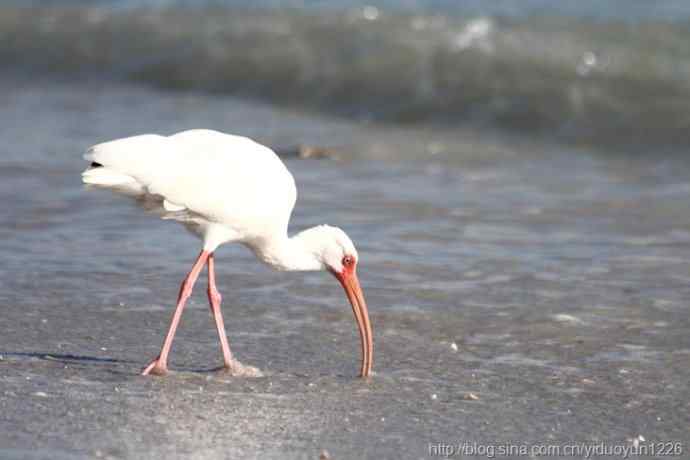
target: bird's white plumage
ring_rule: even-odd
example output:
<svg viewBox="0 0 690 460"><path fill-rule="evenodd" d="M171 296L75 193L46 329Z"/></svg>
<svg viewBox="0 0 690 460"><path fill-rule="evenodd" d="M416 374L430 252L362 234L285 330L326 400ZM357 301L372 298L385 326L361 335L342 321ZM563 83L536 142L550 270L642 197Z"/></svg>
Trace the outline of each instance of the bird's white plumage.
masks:
<svg viewBox="0 0 690 460"><path fill-rule="evenodd" d="M204 239L206 249L212 250L220 244L230 241L240 241L249 244L286 235L289 220L297 195L294 179L283 163L272 150L245 137L231 135L209 130L188 130L168 137L150 134L120 139L96 145L89 149L84 158L103 166L88 169L82 174L85 183L108 187L126 194L143 196L148 204L157 199L164 217L179 220L193 227Z"/></svg>

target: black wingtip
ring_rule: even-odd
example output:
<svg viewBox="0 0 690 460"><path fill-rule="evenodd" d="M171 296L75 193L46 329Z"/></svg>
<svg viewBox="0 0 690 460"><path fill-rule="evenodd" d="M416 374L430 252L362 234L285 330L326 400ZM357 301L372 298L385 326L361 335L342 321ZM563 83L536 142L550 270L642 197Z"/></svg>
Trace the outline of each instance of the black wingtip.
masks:
<svg viewBox="0 0 690 460"><path fill-rule="evenodd" d="M103 167L103 165L99 163L95 162L92 162L90 166L93 168Z"/></svg>

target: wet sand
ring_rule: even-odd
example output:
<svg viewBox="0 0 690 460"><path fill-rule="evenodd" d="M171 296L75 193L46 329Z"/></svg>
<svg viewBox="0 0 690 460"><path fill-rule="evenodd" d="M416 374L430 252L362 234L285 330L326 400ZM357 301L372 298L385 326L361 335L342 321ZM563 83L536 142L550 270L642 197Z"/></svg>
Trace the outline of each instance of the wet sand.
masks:
<svg viewBox="0 0 690 460"><path fill-rule="evenodd" d="M690 342L687 300L690 296L690 174L685 160L611 156L496 138L483 133L429 130L412 131L326 119L215 96L160 92L131 86L62 83L28 84L14 81L2 85L0 168L0 255L0 458L319 458L325 449L331 458L431 458L430 444L467 442L485 444L562 444L573 441L630 445L640 436L651 442L678 441L690 450ZM247 133L273 145L318 145L342 151L339 161L287 159L300 190L292 231L321 222L344 227L362 254L360 276L372 315L375 337L374 376L365 382L357 378L359 345L352 314L338 284L326 274L278 274L260 265L244 247L224 247L217 255L218 280L231 347L239 359L264 371L262 378L235 378L213 370L222 362L202 283L187 308L171 356L172 374L162 379L137 375L160 346L179 282L198 251L198 242L176 225L147 216L127 200L105 192L84 192L79 181L82 149L98 141L141 132L168 132L200 126Z"/></svg>

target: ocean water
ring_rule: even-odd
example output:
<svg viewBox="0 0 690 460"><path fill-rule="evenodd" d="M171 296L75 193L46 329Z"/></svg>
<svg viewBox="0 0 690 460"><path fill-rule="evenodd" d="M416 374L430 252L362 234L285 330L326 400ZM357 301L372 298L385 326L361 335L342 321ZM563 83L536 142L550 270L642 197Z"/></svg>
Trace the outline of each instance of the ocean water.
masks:
<svg viewBox="0 0 690 460"><path fill-rule="evenodd" d="M592 3L559 2L564 11L538 8L538 1L519 8L515 2L497 2L505 7L452 7L453 14L440 14L438 7L418 10L365 6L333 7L280 9L209 6L192 7L170 3L164 8L135 8L136 2L103 2L91 7L66 6L2 7L0 11L0 59L7 70L74 78L78 76L140 82L169 89L203 91L249 97L300 109L307 108L350 118L408 124L423 123L472 126L543 138L589 148L662 153L684 151L690 144L689 127L690 35L687 3L633 2L638 7L622 8L619 2L605 2L608 7L594 7ZM588 14L589 10L607 12L602 18ZM661 12L673 10L673 21Z"/></svg>
<svg viewBox="0 0 690 460"><path fill-rule="evenodd" d="M0 7L0 257L0 458L320 458L432 458L438 444L555 446L573 442L627 447L662 442L679 443L687 456L689 437L690 164L685 153L685 25L680 14L671 22L660 14L596 19L580 10L555 17L439 15L438 11L388 13L381 5L377 14L354 3L339 11L200 9L113 9L114 2L95 8ZM142 378L137 372L158 352L180 282L199 250L199 242L178 225L148 216L127 199L102 191L86 191L80 182L83 150L99 141L146 132L168 134L197 126L244 134L284 152L297 145L326 147L336 153L333 159L284 158L300 189L290 232L321 223L341 226L353 238L361 257L359 273L372 317L375 345L373 378L357 380L359 341L349 305L336 282L327 274L278 273L260 265L244 247L222 247L217 254L218 281L231 348L239 359L264 371L262 379L237 379L213 370L222 362L201 279L184 315L171 356L171 374L164 378ZM620 52L617 71L578 66L580 53ZM558 94L579 89L587 93L580 112L559 103ZM436 32L409 35L415 17ZM444 51L441 38L455 37L458 54ZM467 41L456 34L478 29ZM478 71L467 84L464 71ZM474 96L476 108L461 109ZM475 452L458 458L487 458Z"/></svg>

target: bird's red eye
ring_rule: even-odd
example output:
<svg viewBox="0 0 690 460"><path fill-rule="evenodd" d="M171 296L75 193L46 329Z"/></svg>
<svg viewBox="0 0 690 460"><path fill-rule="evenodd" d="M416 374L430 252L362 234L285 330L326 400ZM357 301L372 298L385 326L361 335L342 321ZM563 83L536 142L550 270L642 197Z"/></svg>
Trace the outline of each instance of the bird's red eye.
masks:
<svg viewBox="0 0 690 460"><path fill-rule="evenodd" d="M343 266L348 267L354 264L354 259L352 256L348 255L347 255L343 257L342 262Z"/></svg>

